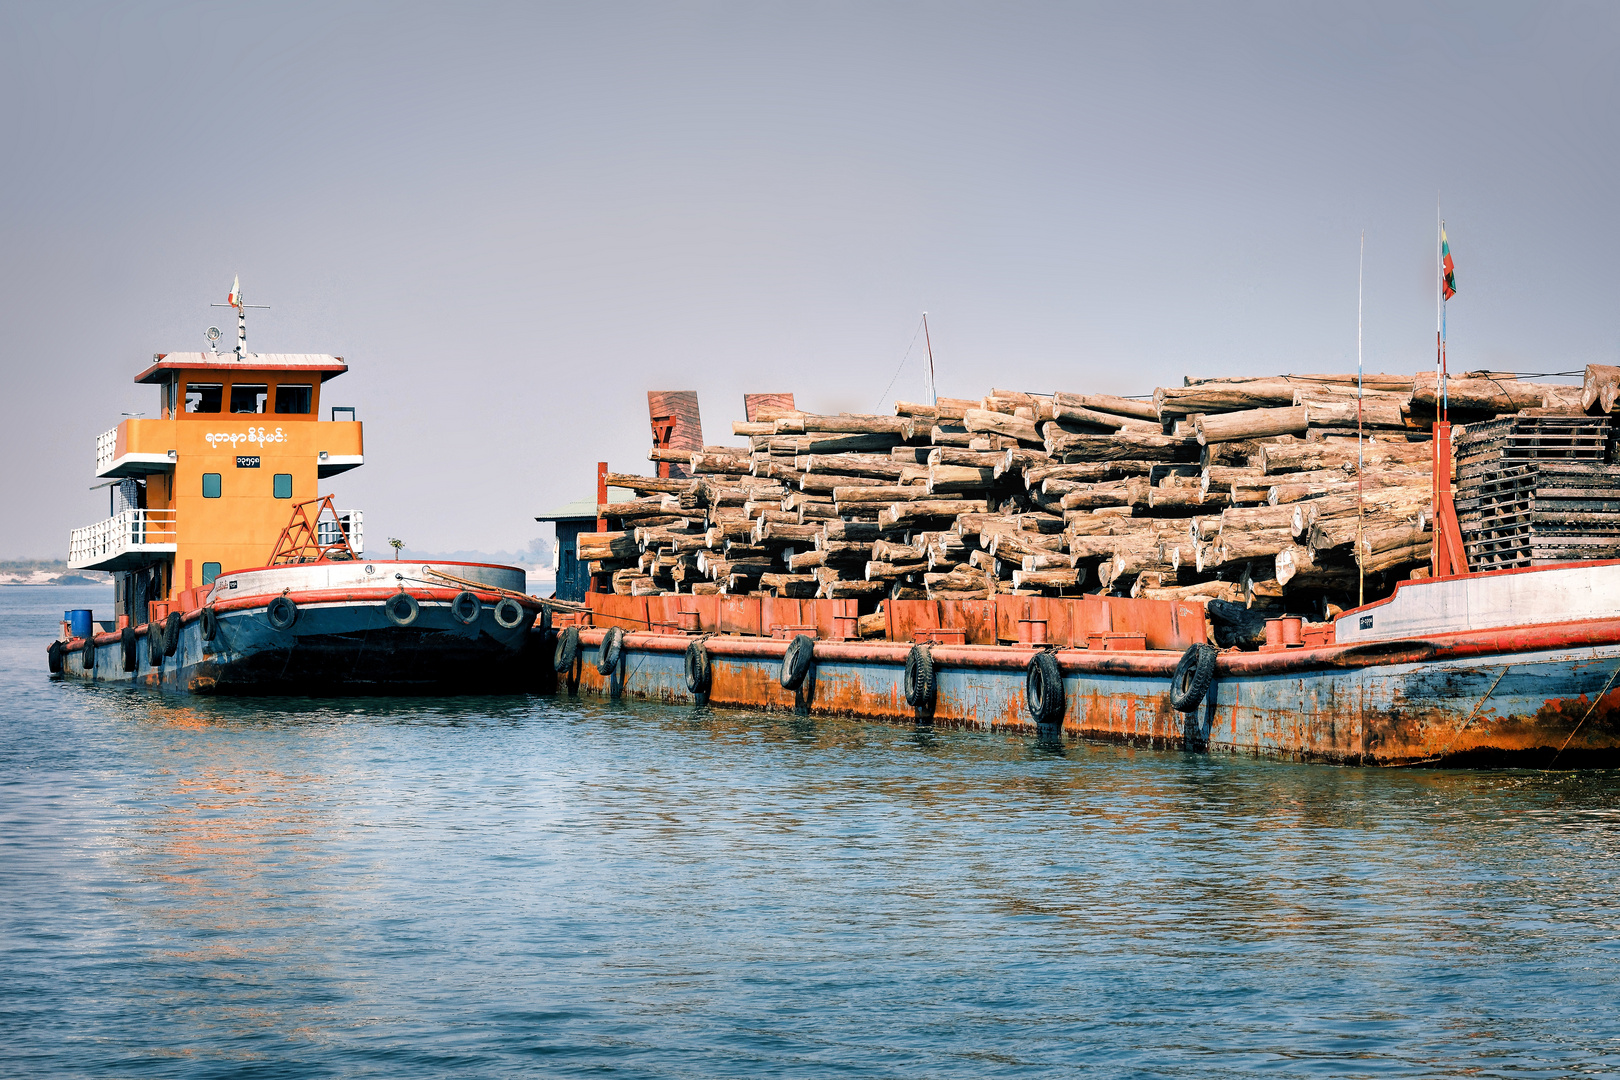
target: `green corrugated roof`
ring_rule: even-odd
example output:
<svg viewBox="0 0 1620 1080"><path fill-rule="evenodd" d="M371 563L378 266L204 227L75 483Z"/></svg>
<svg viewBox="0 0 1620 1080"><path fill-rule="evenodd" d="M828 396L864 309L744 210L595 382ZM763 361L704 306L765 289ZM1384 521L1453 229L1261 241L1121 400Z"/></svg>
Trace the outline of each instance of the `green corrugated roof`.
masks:
<svg viewBox="0 0 1620 1080"><path fill-rule="evenodd" d="M598 516L596 499L587 497L565 504L535 518L538 521L549 521L587 519L594 519ZM632 490L610 486L608 490L608 498L610 502L620 502L629 501L637 497Z"/></svg>

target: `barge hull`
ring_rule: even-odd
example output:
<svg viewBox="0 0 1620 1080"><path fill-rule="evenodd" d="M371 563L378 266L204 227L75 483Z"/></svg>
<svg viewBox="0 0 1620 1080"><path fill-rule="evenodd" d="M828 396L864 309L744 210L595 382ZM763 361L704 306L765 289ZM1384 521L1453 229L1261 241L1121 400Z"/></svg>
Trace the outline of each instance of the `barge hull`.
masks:
<svg viewBox="0 0 1620 1080"><path fill-rule="evenodd" d="M1354 765L1487 764L1586 766L1620 763L1620 624L1598 633L1585 622L1497 641L1514 649L1493 649L1478 636L1305 650L1282 655L1224 654L1205 702L1194 713L1178 713L1169 703L1169 685L1179 654L1056 651L1064 682L1065 708L1059 724L1038 728L1024 706L1025 667L1038 649L1007 646L935 646L937 691L933 707L923 712L906 704L902 688L908 644L818 641L810 675L796 692L781 688L778 678L786 642L766 639L709 638L712 676L708 704L1108 740L1137 745ZM602 630L587 629L581 634L581 658L562 685L571 692L694 705L700 699L687 689L684 656L690 638L671 634L626 634L621 662L608 676L597 671Z"/></svg>

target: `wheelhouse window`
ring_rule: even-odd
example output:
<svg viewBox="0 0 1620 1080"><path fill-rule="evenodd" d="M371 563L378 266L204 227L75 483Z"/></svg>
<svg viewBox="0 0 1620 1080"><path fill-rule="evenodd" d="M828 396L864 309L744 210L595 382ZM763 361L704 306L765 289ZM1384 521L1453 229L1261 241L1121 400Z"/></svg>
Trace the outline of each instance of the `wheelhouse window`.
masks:
<svg viewBox="0 0 1620 1080"><path fill-rule="evenodd" d="M279 499L291 499L293 492L293 474L275 474L273 482L273 497Z"/></svg>
<svg viewBox="0 0 1620 1080"><path fill-rule="evenodd" d="M269 387L265 384L232 384L230 398L231 413L264 413Z"/></svg>
<svg viewBox="0 0 1620 1080"><path fill-rule="evenodd" d="M221 562L204 561L202 565L202 584L207 585L213 584L221 572Z"/></svg>
<svg viewBox="0 0 1620 1080"><path fill-rule="evenodd" d="M202 495L206 498L220 498L222 494L222 475L218 473L203 473L202 478Z"/></svg>
<svg viewBox="0 0 1620 1080"><path fill-rule="evenodd" d="M311 411L312 385L291 384L293 385L278 385L276 391L275 412L279 414L307 414Z"/></svg>
<svg viewBox="0 0 1620 1080"><path fill-rule="evenodd" d="M185 394L185 412L190 413L217 413L221 411L223 392L223 384L196 383L187 383Z"/></svg>

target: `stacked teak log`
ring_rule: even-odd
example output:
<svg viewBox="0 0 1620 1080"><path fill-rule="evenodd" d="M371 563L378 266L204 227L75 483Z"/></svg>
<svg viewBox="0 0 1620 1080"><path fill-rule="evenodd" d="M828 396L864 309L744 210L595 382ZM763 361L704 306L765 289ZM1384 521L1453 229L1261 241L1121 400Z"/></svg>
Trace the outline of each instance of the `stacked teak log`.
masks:
<svg viewBox="0 0 1620 1080"><path fill-rule="evenodd" d="M1055 595L1103 592L1160 598L1199 597L1317 609L1386 594L1399 578L1422 575L1430 558L1432 429L1440 397L1433 377L1367 376L1358 395L1355 376L1308 375L1245 379L1203 379L1156 391L1150 400L1077 393L1031 394L995 389L981 399L896 404L894 416L768 411L732 428L748 445L703 447L699 452L652 450L650 459L677 461L695 475L687 481L609 473L608 484L635 491L636 499L599 508L619 530L580 536L578 552L605 586L620 594L764 592L786 597L977 599L1004 592ZM1444 392L1454 419L1481 420L1526 409L1580 415L1583 389L1507 378L1452 376Z"/></svg>

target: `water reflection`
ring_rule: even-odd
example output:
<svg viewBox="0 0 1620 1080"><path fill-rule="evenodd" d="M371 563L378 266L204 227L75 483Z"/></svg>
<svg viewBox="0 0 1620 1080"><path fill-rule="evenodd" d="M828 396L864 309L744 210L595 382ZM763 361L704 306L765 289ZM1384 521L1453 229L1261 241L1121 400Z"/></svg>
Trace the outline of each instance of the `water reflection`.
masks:
<svg viewBox="0 0 1620 1080"><path fill-rule="evenodd" d="M0 932L11 945L0 979L7 1055L45 1073L416 1076L532 1074L981 1076L1089 1071L1106 1075L1558 1075L1611 1068L1620 1030L1614 1011L1620 781L1614 774L1430 772L1340 769L1072 742L1050 747L1002 734L710 709L542 699L184 699L19 680L0 749Z"/></svg>

